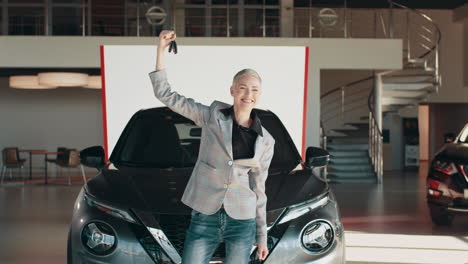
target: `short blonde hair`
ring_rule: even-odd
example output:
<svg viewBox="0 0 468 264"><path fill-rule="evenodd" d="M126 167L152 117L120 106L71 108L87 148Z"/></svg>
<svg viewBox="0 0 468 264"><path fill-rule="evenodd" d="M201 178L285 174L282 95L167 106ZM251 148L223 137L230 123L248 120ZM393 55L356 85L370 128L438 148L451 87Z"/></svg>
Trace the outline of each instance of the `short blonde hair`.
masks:
<svg viewBox="0 0 468 264"><path fill-rule="evenodd" d="M235 74L233 78L233 85L242 77L246 75L250 75L256 78L260 81L261 84L262 80L260 76L255 70L249 68L245 68L247 69L244 69Z"/></svg>

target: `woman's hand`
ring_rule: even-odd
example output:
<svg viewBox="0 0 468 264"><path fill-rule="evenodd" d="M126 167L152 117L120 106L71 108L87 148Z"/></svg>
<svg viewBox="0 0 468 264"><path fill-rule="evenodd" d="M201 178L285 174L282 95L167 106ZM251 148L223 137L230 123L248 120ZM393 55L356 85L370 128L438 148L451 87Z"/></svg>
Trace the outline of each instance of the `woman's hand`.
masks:
<svg viewBox="0 0 468 264"><path fill-rule="evenodd" d="M162 32L161 30L159 37L159 41L157 50L156 69L157 71L161 70L165 68L165 59L164 50L170 45L171 41L175 40L176 38L176 33L172 30L163 30Z"/></svg>
<svg viewBox="0 0 468 264"><path fill-rule="evenodd" d="M158 49L162 51L163 51L168 47L170 43L176 39L176 35L175 31L171 30L164 30L160 32L159 39Z"/></svg>
<svg viewBox="0 0 468 264"><path fill-rule="evenodd" d="M268 254L269 252L267 246L263 244L257 244L257 254L260 260L264 260Z"/></svg>

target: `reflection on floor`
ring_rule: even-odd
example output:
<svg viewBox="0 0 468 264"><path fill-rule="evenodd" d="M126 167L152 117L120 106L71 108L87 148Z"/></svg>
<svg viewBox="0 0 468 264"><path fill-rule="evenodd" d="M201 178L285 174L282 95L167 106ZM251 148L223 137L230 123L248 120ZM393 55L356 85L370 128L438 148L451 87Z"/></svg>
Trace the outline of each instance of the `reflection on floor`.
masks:
<svg viewBox="0 0 468 264"><path fill-rule="evenodd" d="M30 185L45 184L47 181L47 184L62 185L83 185L84 181L83 175L75 168L71 171L57 173L49 172L47 179L42 171L39 172L35 171L29 177L29 173L24 171L20 172L16 170L14 171L8 171L3 178L1 182L1 186L17 186ZM88 180L90 179L92 175L95 175L96 170L87 170L85 175Z"/></svg>
<svg viewBox="0 0 468 264"><path fill-rule="evenodd" d="M346 234L347 256L348 263L356 264L373 263L387 264L392 263L468 263L468 216L456 217L452 227L434 227L429 219L425 196L425 177L428 169L422 168L419 172L385 172L383 185L365 184L338 184L332 186L339 203ZM27 184L23 186L0 186L0 263L4 264L49 263L47 264L66 263L66 238L74 200L81 187L78 183L79 174L73 174L77 179L72 186L57 184L41 185Z"/></svg>
<svg viewBox="0 0 468 264"><path fill-rule="evenodd" d="M444 227L434 226L431 222L426 201L426 189L427 163L422 163L419 172L403 172L399 171L385 172L383 185L361 184L333 185L332 187L338 200L346 233L347 257L348 263L436 263L459 264L468 263L468 216L456 216L452 227Z"/></svg>

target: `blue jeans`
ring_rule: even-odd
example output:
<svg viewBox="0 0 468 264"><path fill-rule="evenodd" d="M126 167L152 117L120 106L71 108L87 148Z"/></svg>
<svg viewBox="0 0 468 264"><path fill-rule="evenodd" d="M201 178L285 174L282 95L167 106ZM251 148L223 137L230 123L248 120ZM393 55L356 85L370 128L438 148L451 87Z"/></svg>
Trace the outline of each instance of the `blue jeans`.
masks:
<svg viewBox="0 0 468 264"><path fill-rule="evenodd" d="M238 220L231 218L222 207L219 211L212 215L206 215L195 210L192 211L192 217L190 226L187 232L183 251L182 264L208 264L220 242L224 241L226 246L226 257L224 263L229 264L248 264L250 253L255 240L256 228L256 219Z"/></svg>

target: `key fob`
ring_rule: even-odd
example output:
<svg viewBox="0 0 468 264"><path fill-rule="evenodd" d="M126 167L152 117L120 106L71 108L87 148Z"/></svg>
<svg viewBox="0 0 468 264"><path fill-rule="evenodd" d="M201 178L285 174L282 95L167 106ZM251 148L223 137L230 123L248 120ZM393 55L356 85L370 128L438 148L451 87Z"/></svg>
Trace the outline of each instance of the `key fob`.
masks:
<svg viewBox="0 0 468 264"><path fill-rule="evenodd" d="M177 54L177 45L175 41L171 41L171 43L170 43L168 52L170 53L173 52L175 54Z"/></svg>
<svg viewBox="0 0 468 264"><path fill-rule="evenodd" d="M177 54L178 52L177 44L176 41L172 41L173 45L173 50L174 54Z"/></svg>
<svg viewBox="0 0 468 264"><path fill-rule="evenodd" d="M173 42L175 41L171 41L169 47L168 52L171 53L173 48Z"/></svg>

